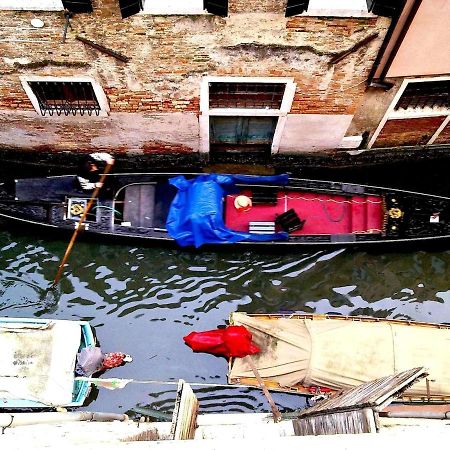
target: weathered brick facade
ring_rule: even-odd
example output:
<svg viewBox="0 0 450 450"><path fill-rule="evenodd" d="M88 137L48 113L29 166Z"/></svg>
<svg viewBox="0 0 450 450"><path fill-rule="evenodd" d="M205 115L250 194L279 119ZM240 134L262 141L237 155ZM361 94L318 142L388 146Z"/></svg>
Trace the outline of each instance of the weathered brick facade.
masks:
<svg viewBox="0 0 450 450"><path fill-rule="evenodd" d="M444 115L439 117L430 117L388 120L382 129L375 142L374 147L377 148L403 146L414 146L425 145L431 138L445 119Z"/></svg>
<svg viewBox="0 0 450 450"><path fill-rule="evenodd" d="M450 85L450 29L448 25L450 1L428 0L424 2L405 0L402 7L393 14L393 20L385 43L380 50L370 75L369 86L347 132L348 137L364 135L366 139L361 148L374 149L378 148L411 146L428 147L450 144L450 138L447 124L450 119L450 105L449 101Z"/></svg>
<svg viewBox="0 0 450 450"><path fill-rule="evenodd" d="M336 126L336 143L343 136L364 94L366 79L389 24L389 19L381 17L349 18L312 17L302 16L285 18L283 1L231 0L229 4L229 16L225 18L212 15L161 16L141 14L125 19L121 18L117 0L94 0L94 13L73 16L64 44L62 40L64 21L63 12L34 12L0 11L2 26L0 30L0 141L3 148L47 149L52 151L69 150L107 150L115 152L198 152L200 148L200 87L203 76L276 77L292 78L297 87L284 134L281 139L280 153L326 148L328 144L319 142L301 146L306 132L302 121L303 117L313 120L315 128L322 126L329 132ZM101 85L109 103L109 117L47 117L43 117L35 111L20 81L20 76L91 77ZM129 62L122 62L75 39L77 34L131 58ZM331 59L352 49L361 40L378 33L373 40L352 52L335 64L330 64ZM45 25L41 30L31 27L30 20L35 17L42 19ZM338 120L327 122L329 116Z"/></svg>
<svg viewBox="0 0 450 450"><path fill-rule="evenodd" d="M447 124L436 139L434 143L437 144L445 144L450 143L450 124Z"/></svg>

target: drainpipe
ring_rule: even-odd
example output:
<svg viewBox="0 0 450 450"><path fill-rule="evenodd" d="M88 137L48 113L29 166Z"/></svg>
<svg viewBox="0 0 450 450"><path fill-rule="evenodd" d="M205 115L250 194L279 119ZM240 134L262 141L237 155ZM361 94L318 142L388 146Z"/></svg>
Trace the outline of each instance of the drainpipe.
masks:
<svg viewBox="0 0 450 450"><path fill-rule="evenodd" d="M382 44L379 52L370 72L368 79L368 86L388 90L393 86L393 84L385 81L385 77L407 33L422 2L422 0L414 0L413 4L407 16L404 24L393 46L386 62L383 67L379 77L374 81L374 76L380 64L385 51L391 40L394 31L397 26L401 13L401 12L395 17L392 20ZM404 5L402 9L403 10L405 5Z"/></svg>

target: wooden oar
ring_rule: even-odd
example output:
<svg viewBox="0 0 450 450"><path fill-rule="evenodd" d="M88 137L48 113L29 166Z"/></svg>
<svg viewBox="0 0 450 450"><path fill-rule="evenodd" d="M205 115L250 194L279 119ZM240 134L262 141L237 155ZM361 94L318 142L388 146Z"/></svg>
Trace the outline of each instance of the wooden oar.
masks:
<svg viewBox="0 0 450 450"><path fill-rule="evenodd" d="M262 389L264 394L270 405L275 423L281 421L282 417L269 392L261 376L260 375L254 362L250 355L247 355L244 359L248 362L259 384Z"/></svg>
<svg viewBox="0 0 450 450"><path fill-rule="evenodd" d="M82 224L86 218L88 213L105 181L107 175L110 171L114 163L110 164L107 164L103 173L99 181L101 183L101 187L96 187L84 211L77 224L74 232L69 243L63 258L62 259L57 272L54 280L52 286L53 287L58 283L63 271L64 266L68 258L76 239L79 232Z"/></svg>

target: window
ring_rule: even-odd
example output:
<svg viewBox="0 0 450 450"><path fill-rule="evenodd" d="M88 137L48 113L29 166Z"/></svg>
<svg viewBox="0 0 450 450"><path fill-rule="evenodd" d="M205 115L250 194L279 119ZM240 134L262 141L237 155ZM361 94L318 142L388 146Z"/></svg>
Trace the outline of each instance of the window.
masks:
<svg viewBox="0 0 450 450"><path fill-rule="evenodd" d="M209 88L209 108L243 108L266 109L280 109L285 89L285 84L279 83L229 83L210 83Z"/></svg>
<svg viewBox="0 0 450 450"><path fill-rule="evenodd" d="M38 10L55 11L59 11L65 9L61 0L0 0L0 9L5 10L33 10L40 11Z"/></svg>
<svg viewBox="0 0 450 450"><path fill-rule="evenodd" d="M95 81L87 78L66 78L40 77L26 77L22 79L22 84L37 112L43 116L64 115L71 115L106 116L109 111L108 105L106 97L101 88Z"/></svg>
<svg viewBox="0 0 450 450"><path fill-rule="evenodd" d="M392 17L398 17L403 9L407 0L287 0L286 13L286 17L304 13L311 16L335 16L349 17L356 16L363 17L374 14L379 16Z"/></svg>
<svg viewBox="0 0 450 450"><path fill-rule="evenodd" d="M92 12L92 0L0 0L0 10L30 10L43 11L59 11L65 9L75 13L79 13Z"/></svg>
<svg viewBox="0 0 450 450"><path fill-rule="evenodd" d="M266 77L204 77L201 89L200 118L201 152L221 151L277 153L287 115L291 108L296 86L291 78Z"/></svg>
<svg viewBox="0 0 450 450"><path fill-rule="evenodd" d="M147 14L162 15L184 15L203 14L208 13L224 17L228 16L228 0L169 0L119 0L119 5L121 10L122 18L126 18L131 16L140 12Z"/></svg>
<svg viewBox="0 0 450 450"><path fill-rule="evenodd" d="M156 14L166 15L175 14L202 14L206 12L204 9L203 0L192 0L188 1L184 0L172 0L168 1L164 0L146 0L143 9L143 13Z"/></svg>
<svg viewBox="0 0 450 450"><path fill-rule="evenodd" d="M368 148L372 148L379 136L383 134L384 127L390 124L400 123L404 119L418 119L417 123L427 121L424 119L430 118L441 119L441 123L431 136L428 136L424 133L428 140L423 143L430 146L438 137L450 121L450 77L435 77L437 78L405 79L397 92L383 118L375 131L368 144Z"/></svg>
<svg viewBox="0 0 450 450"><path fill-rule="evenodd" d="M88 13L93 12L92 1L93 0L62 0L62 2L65 8L71 12L76 13Z"/></svg>
<svg viewBox="0 0 450 450"><path fill-rule="evenodd" d="M318 16L368 16L368 6L366 0L311 0L307 1L293 0L287 0L286 16L290 16L305 13L305 15Z"/></svg>
<svg viewBox="0 0 450 450"><path fill-rule="evenodd" d="M433 81L417 83L412 82L408 83L401 96L394 108L395 111L416 111L450 109L450 80L442 80L440 81Z"/></svg>

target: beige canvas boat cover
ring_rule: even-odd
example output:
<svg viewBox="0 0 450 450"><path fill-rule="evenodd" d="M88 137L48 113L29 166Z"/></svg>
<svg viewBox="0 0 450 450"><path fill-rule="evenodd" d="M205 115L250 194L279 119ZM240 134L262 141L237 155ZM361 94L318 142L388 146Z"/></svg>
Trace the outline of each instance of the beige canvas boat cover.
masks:
<svg viewBox="0 0 450 450"><path fill-rule="evenodd" d="M301 318L297 316L270 319L233 312L231 320L234 325L243 325L252 333L254 342L262 349L261 353L252 356L261 376L275 381L284 387L291 387L295 385L328 387L334 389L350 388L369 381L416 367L424 366L429 374L429 387L431 395L450 396L450 329L432 326L384 321L359 321L335 319L329 317L313 318ZM254 377L252 370L244 359L236 358L229 373L230 380L241 377ZM427 392L426 380L422 380L409 389L405 394L426 396Z"/></svg>
<svg viewBox="0 0 450 450"><path fill-rule="evenodd" d="M71 404L74 381L74 372L77 352L80 344L81 336L81 327L79 323L68 321L52 321L39 327L34 324L7 324L0 326L0 344L2 354L0 360L0 397L38 401L47 405L62 406Z"/></svg>

